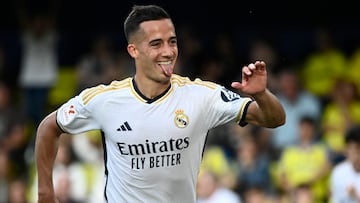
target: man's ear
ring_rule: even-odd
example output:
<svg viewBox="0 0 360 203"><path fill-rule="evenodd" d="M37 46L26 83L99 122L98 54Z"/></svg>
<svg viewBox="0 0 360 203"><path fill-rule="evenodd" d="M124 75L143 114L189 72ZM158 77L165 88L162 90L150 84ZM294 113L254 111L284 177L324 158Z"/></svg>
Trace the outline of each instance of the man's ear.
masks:
<svg viewBox="0 0 360 203"><path fill-rule="evenodd" d="M127 50L129 54L132 58L136 58L137 54L137 52L136 48L134 44L128 44L127 49Z"/></svg>

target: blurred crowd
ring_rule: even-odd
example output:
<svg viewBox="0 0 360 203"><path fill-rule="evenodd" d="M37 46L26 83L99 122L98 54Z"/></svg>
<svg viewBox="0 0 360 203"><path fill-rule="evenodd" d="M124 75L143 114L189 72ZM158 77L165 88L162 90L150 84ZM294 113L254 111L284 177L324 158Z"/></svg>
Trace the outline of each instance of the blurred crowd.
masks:
<svg viewBox="0 0 360 203"><path fill-rule="evenodd" d="M215 192L223 202L266 203L330 203L330 175L334 167L346 159L345 133L352 127L360 124L360 45L351 50L343 50L336 44L331 31L321 28L312 31L314 46L303 56L293 57L298 60L284 60L277 44L267 38L259 37L251 40L246 52L240 50L232 35L226 32L212 33L213 38L209 39L205 33L197 32L196 26L187 25L177 28L179 51L178 63L175 72L193 79L199 77L204 80L211 80L229 88L232 81L241 79L241 66L257 60L263 60L267 63L269 88L279 97L286 111L286 125L275 129L260 128L249 125L242 128L235 125L225 125L210 131L205 149L197 190L199 203L206 203ZM34 203L37 197L36 174L34 166L34 142L37 125L45 115L85 88L99 84L107 84L113 80L119 80L134 75L134 65L125 48L116 49L116 39L111 35L101 34L94 36L87 50L72 64L60 64L59 46L65 46L51 13L27 13L21 20L18 38L20 59L17 72L8 63L14 51L0 45L0 202L19 203ZM62 203L84 203L101 202L104 170L101 137L96 130L78 135L62 135L54 169L54 180L55 190Z"/></svg>

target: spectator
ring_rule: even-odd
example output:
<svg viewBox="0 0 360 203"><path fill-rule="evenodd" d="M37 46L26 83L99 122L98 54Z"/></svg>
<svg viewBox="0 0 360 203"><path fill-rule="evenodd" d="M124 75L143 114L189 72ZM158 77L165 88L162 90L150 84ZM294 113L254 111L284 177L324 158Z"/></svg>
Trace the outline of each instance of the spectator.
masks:
<svg viewBox="0 0 360 203"><path fill-rule="evenodd" d="M328 146L332 153L332 160L334 164L335 164L344 159L345 141L345 133L352 125L356 124L360 124L360 104L359 97L357 94L356 86L354 84L347 81L345 79L339 78L336 82L334 88L331 95L331 99L324 107L323 113L321 119L321 123L323 134L322 139Z"/></svg>
<svg viewBox="0 0 360 203"><path fill-rule="evenodd" d="M310 117L303 117L299 122L299 133L296 135L299 136L299 142L295 145L286 147L282 153L279 163L280 181L279 187L289 195L295 192L296 188L304 184L310 185L315 199L314 203L324 203L327 199L328 191L326 186L331 166L331 162L329 158L328 151L325 145L315 140L317 131L316 122Z"/></svg>
<svg viewBox="0 0 360 203"><path fill-rule="evenodd" d="M230 189L223 186L218 182L218 178L216 174L205 168L204 168L200 171L197 186L197 203L220 203L218 202L225 203L241 203L241 200L237 193L236 193Z"/></svg>
<svg viewBox="0 0 360 203"><path fill-rule="evenodd" d="M286 113L286 125L280 127L276 129L270 129L273 133L272 140L272 144L275 150L280 154L285 147L293 145L298 143L298 136L300 119L305 116L311 117L316 122L320 119L321 107L321 103L318 97L315 96L308 91L303 88L299 80L297 72L293 69L284 69L278 74L279 88L278 97L283 105Z"/></svg>
<svg viewBox="0 0 360 203"><path fill-rule="evenodd" d="M260 154L254 139L252 136L242 138L238 147L236 167L237 171L236 178L237 192L243 196L245 190L250 187L261 187L267 195L272 192L272 188L269 170L269 161L267 157Z"/></svg>
<svg viewBox="0 0 360 203"><path fill-rule="evenodd" d="M331 202L334 203L346 202L347 203L356 203L360 202L360 125L355 125L346 132L345 140L346 146L346 160L342 161L342 162L335 165L331 173L330 189L331 191Z"/></svg>
<svg viewBox="0 0 360 203"><path fill-rule="evenodd" d="M121 68L116 66L116 60L115 56L113 43L110 37L103 35L96 37L92 43L91 51L81 58L76 67L78 87L77 92L89 87L101 84L107 84L119 76L115 73Z"/></svg>
<svg viewBox="0 0 360 203"><path fill-rule="evenodd" d="M301 73L301 78L304 83L305 89L309 91L313 94L321 98L322 102L326 102L327 99L332 90L335 83L335 78L345 73L345 69L347 64L346 57L345 53L340 49L336 45L333 37L330 31L324 28L319 28L321 29L316 30L314 37L315 43L315 50L309 53L305 60Z"/></svg>
<svg viewBox="0 0 360 203"><path fill-rule="evenodd" d="M251 187L247 187L243 193L242 198L243 196L244 203L272 203L281 202L280 200L278 201L276 200L278 199L272 196L268 196L270 195L265 191L263 187L253 186L249 186Z"/></svg>
<svg viewBox="0 0 360 203"><path fill-rule="evenodd" d="M19 76L19 84L22 91L22 101L28 125L33 127L37 126L47 112L48 102L48 95L50 90L54 85L57 80L59 64L58 61L58 40L59 36L55 26L55 19L50 14L40 11L39 12L31 13L25 18L21 32L21 39L22 49L21 64Z"/></svg>
<svg viewBox="0 0 360 203"><path fill-rule="evenodd" d="M8 86L2 81L0 81L0 143L3 142L10 127L15 120L21 120L21 117L18 112L17 106L14 105L15 101L13 99Z"/></svg>
<svg viewBox="0 0 360 203"><path fill-rule="evenodd" d="M349 82L350 81L355 84L357 90L357 94L360 95L360 47L359 47L350 55L348 69L346 72L346 78L349 78Z"/></svg>
<svg viewBox="0 0 360 203"><path fill-rule="evenodd" d="M223 148L217 145L208 145L205 149L203 155L203 157L201 165L202 167L211 170L217 177L219 185L220 184L225 187L232 189L234 186L236 181L235 180L235 176L234 172L233 172L228 158Z"/></svg>
<svg viewBox="0 0 360 203"><path fill-rule="evenodd" d="M71 147L72 139L69 135L64 134L61 138L59 142L59 150L56 157L54 167L54 177L53 179L55 191L57 198L67 203L82 202L87 202L88 194L88 180L86 175L86 171L83 162L79 162L73 152ZM33 174L34 176L33 180L35 181L31 183L31 195L30 200L35 203L37 199L37 184L36 180L38 174Z"/></svg>
<svg viewBox="0 0 360 203"><path fill-rule="evenodd" d="M293 194L291 195L290 199L291 201L289 202L298 203L313 203L316 201L312 190L310 185L304 184L303 184L296 187Z"/></svg>
<svg viewBox="0 0 360 203"><path fill-rule="evenodd" d="M5 138L3 143L3 147L8 153L10 161L11 172L10 174L11 178L20 178L20 177L26 180L28 173L27 168L28 170L28 161L26 156L26 152L28 144L28 140L26 132L24 123L20 120L21 121L14 122L9 128L6 134L6 138Z"/></svg>

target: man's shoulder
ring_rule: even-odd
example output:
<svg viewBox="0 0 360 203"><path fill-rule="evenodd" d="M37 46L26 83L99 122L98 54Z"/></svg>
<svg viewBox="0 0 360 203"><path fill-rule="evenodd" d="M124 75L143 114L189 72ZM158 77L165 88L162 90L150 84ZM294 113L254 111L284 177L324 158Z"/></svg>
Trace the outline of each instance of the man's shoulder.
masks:
<svg viewBox="0 0 360 203"><path fill-rule="evenodd" d="M351 171L352 169L351 163L347 160L344 160L344 161L337 163L333 168L332 172L333 174L340 173L347 173Z"/></svg>
<svg viewBox="0 0 360 203"><path fill-rule="evenodd" d="M86 104L95 98L102 96L102 97L108 94L105 93L112 93L110 92L126 89L131 87L131 79L130 77L119 81L113 81L109 84L105 85L106 84L102 84L92 87L88 88L84 90L80 93L80 96L84 104Z"/></svg>
<svg viewBox="0 0 360 203"><path fill-rule="evenodd" d="M202 88L203 87L211 89L215 89L220 86L219 85L215 83L210 81L206 81L199 78L191 79L188 77L181 76L176 74L173 74L171 78L171 81L172 85L176 85L180 87L182 87L186 86L186 87L190 86L194 87L198 87Z"/></svg>

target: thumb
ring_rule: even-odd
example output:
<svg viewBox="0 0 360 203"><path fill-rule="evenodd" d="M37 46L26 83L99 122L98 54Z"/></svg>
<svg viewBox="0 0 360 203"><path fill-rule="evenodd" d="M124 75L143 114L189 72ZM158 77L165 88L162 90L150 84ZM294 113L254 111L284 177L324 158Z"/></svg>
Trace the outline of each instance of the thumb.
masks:
<svg viewBox="0 0 360 203"><path fill-rule="evenodd" d="M243 85L239 82L232 82L231 84L231 88L232 87L239 90L242 89Z"/></svg>

